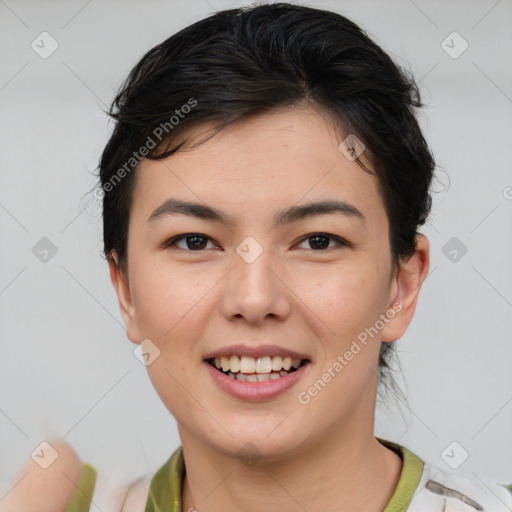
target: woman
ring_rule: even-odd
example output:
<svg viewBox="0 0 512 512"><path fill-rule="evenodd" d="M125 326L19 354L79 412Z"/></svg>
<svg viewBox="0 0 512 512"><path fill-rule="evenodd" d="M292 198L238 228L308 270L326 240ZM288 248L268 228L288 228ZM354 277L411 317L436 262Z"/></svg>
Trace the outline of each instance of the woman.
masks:
<svg viewBox="0 0 512 512"><path fill-rule="evenodd" d="M177 422L182 444L161 468L124 489L115 489L86 462L77 475L77 460L69 456L78 488L62 498L68 512L102 509L140 511L322 510L379 512L388 511L510 510L512 495L504 485L449 474L424 461L407 448L374 436L374 416L378 384L393 388L388 369L394 341L402 337L412 318L429 265L429 241L416 230L424 224L431 207L429 188L436 165L415 118L414 109L422 106L415 82L352 22L336 13L285 3L222 11L187 27L148 52L132 71L112 105L111 116L118 122L100 160L100 177L103 194L104 248L129 340L141 346L141 356L159 396Z"/></svg>

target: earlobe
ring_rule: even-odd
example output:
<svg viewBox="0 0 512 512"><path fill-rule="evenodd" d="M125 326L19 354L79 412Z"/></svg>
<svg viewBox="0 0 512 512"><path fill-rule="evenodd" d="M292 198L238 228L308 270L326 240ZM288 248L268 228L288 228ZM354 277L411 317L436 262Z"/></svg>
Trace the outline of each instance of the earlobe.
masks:
<svg viewBox="0 0 512 512"><path fill-rule="evenodd" d="M381 333L381 338L383 342L390 342L395 341L403 335L412 319L414 314L420 291L422 284L428 273L429 265L429 243L427 238L421 234L416 235L416 248L414 254L408 258L400 261L400 267L390 286L392 291L388 306L388 310L394 310L395 313L393 317L386 325Z"/></svg>
<svg viewBox="0 0 512 512"><path fill-rule="evenodd" d="M118 264L118 258L117 253L113 250L108 260L111 280L117 295L120 311L124 321L128 339L136 344L140 343L137 333L136 317L131 295L129 284L128 277L120 268Z"/></svg>

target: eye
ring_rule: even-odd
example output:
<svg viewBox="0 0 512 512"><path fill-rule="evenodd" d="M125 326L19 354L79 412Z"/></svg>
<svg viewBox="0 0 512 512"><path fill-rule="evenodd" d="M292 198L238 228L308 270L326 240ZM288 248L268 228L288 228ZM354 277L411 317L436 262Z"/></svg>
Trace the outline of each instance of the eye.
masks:
<svg viewBox="0 0 512 512"><path fill-rule="evenodd" d="M333 247L329 247L329 239L333 240L340 246L351 246L348 242L338 236L327 233L320 232L310 234L302 238L301 243L310 240L310 247L317 252Z"/></svg>
<svg viewBox="0 0 512 512"><path fill-rule="evenodd" d="M207 236L199 233L187 233L172 238L165 242L164 247L167 248L175 246L184 239L186 247L177 247L185 250L190 249L194 252L194 251L204 249L205 243L204 241L210 239Z"/></svg>
<svg viewBox="0 0 512 512"><path fill-rule="evenodd" d="M164 243L164 248L176 247L193 252L199 252L206 248L207 242L210 238L204 234L196 233L187 233L185 234L177 235ZM328 233L319 232L310 234L302 238L300 243L311 240L309 248L317 252L332 248L333 247L329 247L329 238L340 246L350 246L350 243L339 237ZM177 244L183 241L185 242L185 247L181 247Z"/></svg>

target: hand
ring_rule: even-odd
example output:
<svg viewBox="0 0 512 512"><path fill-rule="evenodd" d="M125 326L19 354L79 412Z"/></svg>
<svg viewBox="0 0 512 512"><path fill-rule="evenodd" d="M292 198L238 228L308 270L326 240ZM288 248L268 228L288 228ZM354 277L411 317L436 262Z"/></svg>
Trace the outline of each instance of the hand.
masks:
<svg viewBox="0 0 512 512"><path fill-rule="evenodd" d="M73 496L80 479L82 462L69 444L61 440L49 440L49 442L58 453L58 457L46 470L41 467L31 458L18 474L11 485L0 493L0 508L0 512L63 512Z"/></svg>

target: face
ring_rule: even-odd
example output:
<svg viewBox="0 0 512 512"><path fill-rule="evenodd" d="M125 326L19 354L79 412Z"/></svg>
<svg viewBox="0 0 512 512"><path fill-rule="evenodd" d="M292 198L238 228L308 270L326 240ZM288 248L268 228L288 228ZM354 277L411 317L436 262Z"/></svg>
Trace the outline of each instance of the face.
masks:
<svg viewBox="0 0 512 512"><path fill-rule="evenodd" d="M376 177L365 172L337 148L341 141L329 121L311 110L289 109L275 112L229 126L193 150L177 153L162 161L142 160L131 206L128 240L128 273L120 278L115 264L110 267L130 341L146 343L152 354L158 354L147 368L154 387L178 423L181 437L188 436L233 457L249 441L266 457L277 457L296 452L334 434L361 435L372 431L380 342L396 340L407 327L414 309L414 279L401 283L391 263L388 220ZM226 355L236 367L237 354L261 356L260 371L269 372L267 355L292 354L303 363L296 371L262 382L240 382L213 368L206 360L211 354ZM170 199L210 206L221 217L189 215L161 208ZM339 202L337 209L305 215L282 215L283 210L326 201ZM405 300L405 306L392 308L399 298Z"/></svg>

